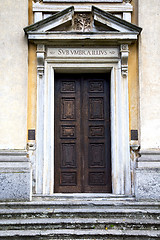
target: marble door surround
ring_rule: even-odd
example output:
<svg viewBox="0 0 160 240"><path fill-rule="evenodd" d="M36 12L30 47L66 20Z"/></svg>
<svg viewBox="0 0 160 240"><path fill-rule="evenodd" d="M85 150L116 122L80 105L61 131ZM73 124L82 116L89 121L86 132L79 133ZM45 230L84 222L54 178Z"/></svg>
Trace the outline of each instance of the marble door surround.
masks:
<svg viewBox="0 0 160 240"><path fill-rule="evenodd" d="M100 9L92 6L91 14L79 13L78 17L74 11L74 7L70 7L62 11L27 27L24 29L30 41L34 42L37 46L37 117L36 144L35 179L36 184L35 187L36 194L45 195L54 195L54 104L54 76L55 72L64 73L88 73L92 72L99 73L105 73L110 72L111 120L111 143L112 187L112 193L117 195L121 194L126 195L131 195L131 189L130 159L129 136L129 117L128 94L128 64L129 46L132 42L136 41L141 30L140 28L128 22Z"/></svg>

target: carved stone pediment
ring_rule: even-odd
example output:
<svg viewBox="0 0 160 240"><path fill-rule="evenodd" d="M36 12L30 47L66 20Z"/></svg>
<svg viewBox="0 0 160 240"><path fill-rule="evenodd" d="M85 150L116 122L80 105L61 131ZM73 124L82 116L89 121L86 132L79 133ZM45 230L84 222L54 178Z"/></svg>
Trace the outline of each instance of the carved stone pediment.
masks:
<svg viewBox="0 0 160 240"><path fill-rule="evenodd" d="M49 39L51 41L57 40L61 41L64 39L73 39L77 40L77 38L82 39L80 40L86 39L86 35L88 35L88 39L92 40L93 39L98 39L98 37L106 41L125 40L125 39L132 40L136 40L138 35L141 31L141 28L115 16L96 7L92 6L92 12L75 12L73 6L70 7L47 18L33 24L23 29L28 36L28 39L33 40L45 40Z"/></svg>
<svg viewBox="0 0 160 240"><path fill-rule="evenodd" d="M90 13L75 13L74 16L73 25L73 29L76 31L81 31L83 32L88 31L88 32L92 30L93 22L92 14Z"/></svg>

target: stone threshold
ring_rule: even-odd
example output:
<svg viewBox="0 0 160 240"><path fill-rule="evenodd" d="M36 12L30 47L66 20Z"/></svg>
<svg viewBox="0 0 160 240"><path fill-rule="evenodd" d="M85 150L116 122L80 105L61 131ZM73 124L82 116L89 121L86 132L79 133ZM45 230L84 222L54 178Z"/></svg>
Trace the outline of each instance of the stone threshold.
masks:
<svg viewBox="0 0 160 240"><path fill-rule="evenodd" d="M131 196L123 195L119 195L104 193L56 193L51 195L47 195L33 194L32 196L32 200L35 201L46 201L59 200L57 199L64 200L99 200L122 200L126 201L126 200L130 201L134 201L135 199L135 197L130 195Z"/></svg>

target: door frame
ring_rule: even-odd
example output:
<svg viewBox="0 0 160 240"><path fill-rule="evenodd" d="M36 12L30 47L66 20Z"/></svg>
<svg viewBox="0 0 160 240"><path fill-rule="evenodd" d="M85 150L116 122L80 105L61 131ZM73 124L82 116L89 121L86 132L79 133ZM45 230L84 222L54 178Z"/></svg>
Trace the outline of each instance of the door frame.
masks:
<svg viewBox="0 0 160 240"><path fill-rule="evenodd" d="M110 94L111 98L110 100L111 122L111 162L112 194L119 195L130 195L131 193L130 155L129 140L129 118L128 95L128 76L127 72L128 66L128 45L124 44L121 48L117 47L119 54L117 58L93 57L95 56L76 58L68 58L60 57L56 58L45 55L46 50L44 45L37 45L37 61L38 59L37 68L37 123L36 146L36 167L35 172L36 190L36 194L53 196L54 192L54 103L54 75L55 71L62 73L73 72L81 72L85 73L94 72L111 72Z"/></svg>

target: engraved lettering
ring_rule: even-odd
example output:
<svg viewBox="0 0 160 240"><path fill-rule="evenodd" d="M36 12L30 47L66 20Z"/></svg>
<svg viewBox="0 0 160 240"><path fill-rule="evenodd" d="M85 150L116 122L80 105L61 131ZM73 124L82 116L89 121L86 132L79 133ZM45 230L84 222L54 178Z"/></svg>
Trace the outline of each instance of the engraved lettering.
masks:
<svg viewBox="0 0 160 240"><path fill-rule="evenodd" d="M108 54L107 50L91 50L93 51L87 50L72 50L64 49L66 50L60 49L58 49L58 55L108 55ZM114 53L115 55L115 51L109 51L109 53L113 55Z"/></svg>
<svg viewBox="0 0 160 240"><path fill-rule="evenodd" d="M65 54L63 50L64 49L59 49L58 51L58 55L60 55Z"/></svg>
<svg viewBox="0 0 160 240"><path fill-rule="evenodd" d="M97 48L93 49L89 48L76 48L78 49L72 48L50 48L48 54L49 56L58 57L62 56L65 57L93 57L104 57L109 58L114 57L118 58L118 49L114 48L102 49L104 48Z"/></svg>

